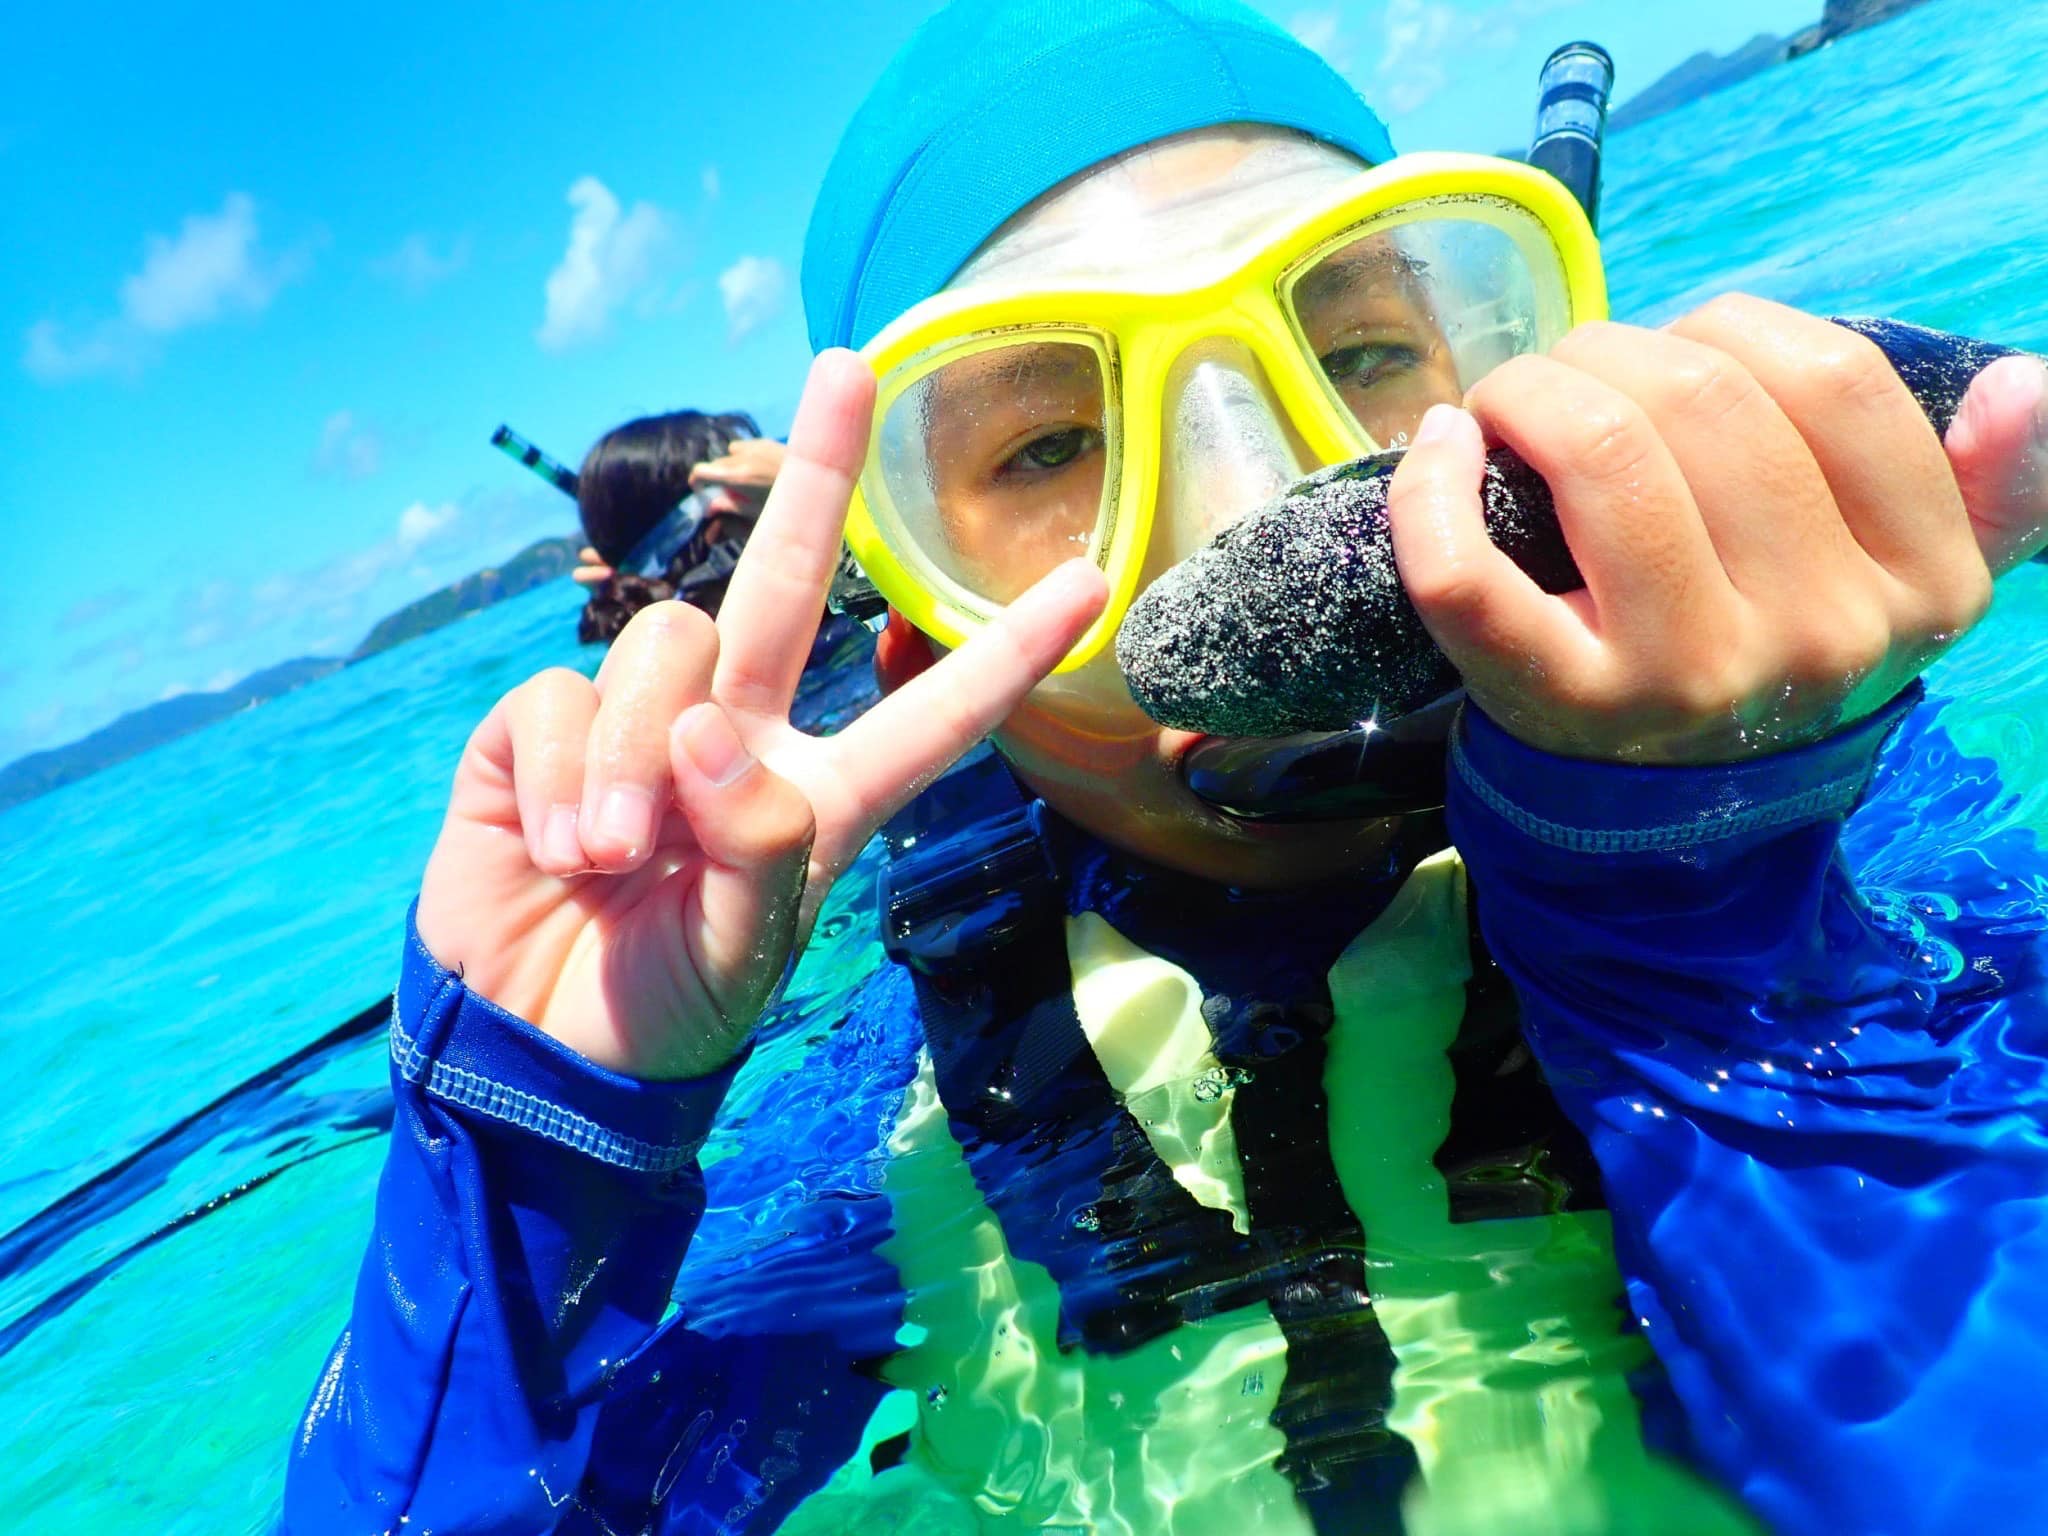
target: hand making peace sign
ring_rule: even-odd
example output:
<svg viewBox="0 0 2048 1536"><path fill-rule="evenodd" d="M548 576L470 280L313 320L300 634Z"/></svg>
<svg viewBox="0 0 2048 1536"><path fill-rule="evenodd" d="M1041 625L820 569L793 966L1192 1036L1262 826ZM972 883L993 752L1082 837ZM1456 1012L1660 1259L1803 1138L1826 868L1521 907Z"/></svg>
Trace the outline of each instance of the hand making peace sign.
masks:
<svg viewBox="0 0 2048 1536"><path fill-rule="evenodd" d="M832 738L809 737L787 718L840 549L840 532L867 443L875 380L854 354L833 350L814 363L782 468L715 622L690 605L666 601L639 612L616 641L594 681L561 667L542 672L503 697L467 743L421 893L417 928L430 951L473 989L604 1067L649 1079L687 1078L716 1070L738 1052L831 885L884 820L1002 721L1068 650L1104 603L1102 575L1079 559L1051 573L976 637Z"/></svg>

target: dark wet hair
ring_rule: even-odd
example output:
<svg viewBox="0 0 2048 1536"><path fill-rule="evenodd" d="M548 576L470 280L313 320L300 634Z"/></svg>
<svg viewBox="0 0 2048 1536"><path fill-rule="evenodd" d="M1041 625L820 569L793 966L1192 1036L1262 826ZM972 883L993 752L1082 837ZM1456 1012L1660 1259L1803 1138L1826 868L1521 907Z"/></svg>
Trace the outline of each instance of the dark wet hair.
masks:
<svg viewBox="0 0 2048 1536"><path fill-rule="evenodd" d="M674 598L675 588L665 579L615 574L593 588L579 617L578 634L579 642L611 644L634 614L653 603Z"/></svg>
<svg viewBox="0 0 2048 1536"><path fill-rule="evenodd" d="M632 420L603 435L588 453L579 472L577 497L585 537L606 563L617 567L645 534L690 493L689 474L696 464L723 456L734 439L760 436L758 425L743 411L715 414L687 410Z"/></svg>
<svg viewBox="0 0 2048 1536"><path fill-rule="evenodd" d="M744 516L716 514L705 519L673 555L661 575L650 577L629 573L618 573L593 588L579 619L579 639L584 643L611 643L636 613L653 603L677 597L717 617L728 582L753 526Z"/></svg>

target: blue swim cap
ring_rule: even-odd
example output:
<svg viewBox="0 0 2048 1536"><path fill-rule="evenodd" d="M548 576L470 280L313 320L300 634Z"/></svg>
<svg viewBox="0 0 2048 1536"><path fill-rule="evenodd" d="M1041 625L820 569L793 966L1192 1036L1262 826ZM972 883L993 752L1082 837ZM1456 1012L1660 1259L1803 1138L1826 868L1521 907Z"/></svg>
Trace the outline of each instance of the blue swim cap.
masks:
<svg viewBox="0 0 2048 1536"><path fill-rule="evenodd" d="M1376 164L1394 153L1384 126L1351 86L1317 54L1236 0L957 0L930 19L894 58L850 123L829 166L808 227L801 285L813 348L862 345L909 307L939 290L993 232L1034 198L1107 157L1174 133L1226 123L1256 123L1298 129Z"/></svg>

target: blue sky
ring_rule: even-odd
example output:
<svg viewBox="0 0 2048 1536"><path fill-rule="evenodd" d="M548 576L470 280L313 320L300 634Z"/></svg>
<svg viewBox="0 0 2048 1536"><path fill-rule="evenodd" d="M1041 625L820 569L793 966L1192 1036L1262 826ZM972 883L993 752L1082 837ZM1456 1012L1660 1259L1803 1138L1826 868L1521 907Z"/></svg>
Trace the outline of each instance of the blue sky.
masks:
<svg viewBox="0 0 2048 1536"><path fill-rule="evenodd" d="M915 0L641 6L543 1L520 12L386 3L294 7L153 2L30 7L11 27L9 91L0 100L0 175L9 189L0 306L0 508L12 569L0 646L0 761L80 736L128 709L302 654L345 654L377 618L425 591L574 525L571 505L485 446L502 419L573 464L599 432L633 414L688 405L752 411L771 432L786 428L808 356L795 285L809 202L844 121L891 52L935 6ZM1819 0L1397 0L1309 5L1258 3L1333 60L1388 119L1399 147L1491 150L1526 140L1536 67L1556 42L1588 35L1616 54L1622 101L1687 55L1814 20Z"/></svg>

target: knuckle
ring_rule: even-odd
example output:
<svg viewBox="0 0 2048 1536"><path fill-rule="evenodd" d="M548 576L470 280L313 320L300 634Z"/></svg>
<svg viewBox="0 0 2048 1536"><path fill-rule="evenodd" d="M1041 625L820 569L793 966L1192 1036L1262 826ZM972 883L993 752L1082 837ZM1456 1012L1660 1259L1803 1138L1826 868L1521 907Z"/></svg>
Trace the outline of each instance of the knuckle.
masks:
<svg viewBox="0 0 2048 1536"><path fill-rule="evenodd" d="M1679 334L1698 339L1732 333L1745 333L1752 330L1763 312L1772 307L1767 302L1747 293L1733 291L1718 295L1689 312L1672 327Z"/></svg>
<svg viewBox="0 0 2048 1536"><path fill-rule="evenodd" d="M1806 386L1818 394L1848 405L1870 405L1888 401L1905 390L1903 385L1881 351L1869 340L1843 328L1838 339L1830 338L1828 344L1810 349L1805 355L1804 370Z"/></svg>
<svg viewBox="0 0 2048 1536"><path fill-rule="evenodd" d="M1659 691L1667 705L1686 718L1701 719L1724 717L1739 709L1751 692L1749 680L1740 666L1731 659L1687 666L1663 678Z"/></svg>
<svg viewBox="0 0 2048 1536"><path fill-rule="evenodd" d="M781 846L788 852L808 850L815 840L817 829L815 812L808 799L796 787L778 779L780 788L778 813Z"/></svg>
<svg viewBox="0 0 2048 1536"><path fill-rule="evenodd" d="M1611 320L1587 321L1574 328L1548 350L1547 355L1557 361L1572 365L1577 360L1603 356L1612 351L1629 328Z"/></svg>
<svg viewBox="0 0 2048 1536"><path fill-rule="evenodd" d="M1892 638L1888 623L1877 613L1838 615L1823 629L1815 630L1793 645L1790 673L1796 682L1827 687L1866 676L1881 665L1889 651Z"/></svg>
<svg viewBox="0 0 2048 1536"><path fill-rule="evenodd" d="M1971 628L1982 619L1991 606L1994 590L1991 574L1981 558L1973 558L1959 569L1949 572L1925 594L1931 630L1940 636L1953 637Z"/></svg>
<svg viewBox="0 0 2048 1536"><path fill-rule="evenodd" d="M931 707L943 737L950 740L974 741L984 734L987 729L977 713L961 696L946 694L934 700Z"/></svg>
<svg viewBox="0 0 2048 1536"><path fill-rule="evenodd" d="M1633 479L1645 469L1652 455L1655 433L1644 414L1617 404L1605 404L1588 409L1577 417L1574 430L1576 439L1570 446L1572 460L1583 475L1597 483Z"/></svg>
<svg viewBox="0 0 2048 1536"><path fill-rule="evenodd" d="M1685 356L1668 369L1662 378L1659 405L1665 412L1719 422L1749 404L1758 388L1752 379L1725 355L1702 347L1688 350Z"/></svg>
<svg viewBox="0 0 2048 1536"><path fill-rule="evenodd" d="M1969 629L1983 619L1991 607L1994 596L1994 583L1989 568L1979 559L1972 562L1970 573L1959 584L1959 590L1949 616L1951 628Z"/></svg>
<svg viewBox="0 0 2048 1536"><path fill-rule="evenodd" d="M1410 598L1418 611L1451 618L1466 618L1481 612L1486 604L1484 584L1464 562L1452 562L1427 571L1418 572L1414 581L1406 583Z"/></svg>
<svg viewBox="0 0 2048 1536"><path fill-rule="evenodd" d="M745 812L747 839L756 858L779 859L810 849L816 835L816 815L808 798L796 785L764 768L759 786Z"/></svg>

